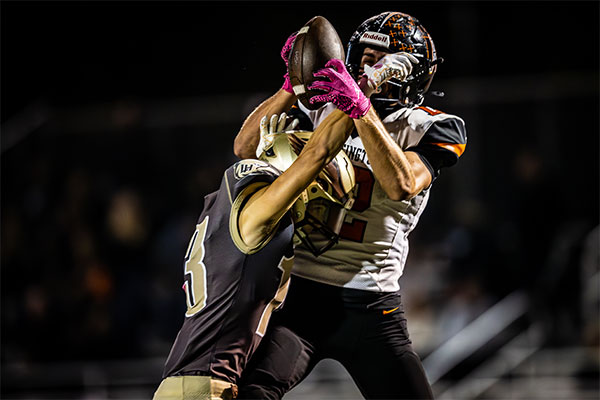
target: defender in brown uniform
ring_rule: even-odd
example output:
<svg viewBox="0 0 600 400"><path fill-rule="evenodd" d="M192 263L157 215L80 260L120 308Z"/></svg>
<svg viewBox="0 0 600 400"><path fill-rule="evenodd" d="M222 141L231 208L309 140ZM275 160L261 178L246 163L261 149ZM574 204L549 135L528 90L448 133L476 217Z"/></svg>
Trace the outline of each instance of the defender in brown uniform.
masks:
<svg viewBox="0 0 600 400"><path fill-rule="evenodd" d="M311 136L305 146L302 134L282 133L286 118L272 118L269 124L264 117L261 128L262 138L259 158L270 161L244 160L233 165L225 172L219 190L207 196L184 259L184 284L187 306L184 322L166 362L162 382L154 395L154 399L228 399L236 396L236 384L248 360L264 335L271 314L283 301L288 289L293 256L294 221L309 213L306 207L318 192L322 199L336 200L341 204L351 208L351 195L354 179L351 163L340 149L351 130L352 122L342 111L334 111Z"/></svg>

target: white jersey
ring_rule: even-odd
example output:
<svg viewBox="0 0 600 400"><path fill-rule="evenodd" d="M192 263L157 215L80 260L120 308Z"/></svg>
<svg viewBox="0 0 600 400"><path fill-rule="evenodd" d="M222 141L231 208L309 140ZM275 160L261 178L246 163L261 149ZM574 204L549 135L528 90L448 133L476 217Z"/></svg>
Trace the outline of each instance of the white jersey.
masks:
<svg viewBox="0 0 600 400"><path fill-rule="evenodd" d="M357 193L353 208L348 213L341 231L339 242L317 258L307 249L302 246L296 247L293 274L309 279L337 286L379 292L391 292L399 290L399 279L402 274L408 253L408 235L413 230L426 206L429 195L429 187L410 200L396 201L389 199L375 178L362 141L355 131L345 143L344 150L355 166ZM417 152L435 179L440 168L454 164L466 146L466 138L463 119L429 108L400 108L383 119L384 126L402 149ZM311 111L299 106L309 116L315 128L335 108L331 103L317 110Z"/></svg>

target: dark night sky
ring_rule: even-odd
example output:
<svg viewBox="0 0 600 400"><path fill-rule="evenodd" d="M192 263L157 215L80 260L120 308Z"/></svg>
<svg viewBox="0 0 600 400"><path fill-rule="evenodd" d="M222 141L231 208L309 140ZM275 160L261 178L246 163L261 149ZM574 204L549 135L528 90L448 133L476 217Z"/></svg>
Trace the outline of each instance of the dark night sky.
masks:
<svg viewBox="0 0 600 400"><path fill-rule="evenodd" d="M273 2L184 2L174 3L152 2L17 2L2 1L2 117L3 121L40 96L64 104L109 100L121 96L151 97L196 96L218 92L247 92L268 91L278 86L282 72L278 52L288 34L297 29L313 16L319 14L329 19L338 30L342 41L346 43L354 28L369 15L395 8L417 16L433 36L440 55L447 59L439 73L440 77L505 76L555 71L598 70L598 2L408 2L404 3L350 2L285 3Z"/></svg>

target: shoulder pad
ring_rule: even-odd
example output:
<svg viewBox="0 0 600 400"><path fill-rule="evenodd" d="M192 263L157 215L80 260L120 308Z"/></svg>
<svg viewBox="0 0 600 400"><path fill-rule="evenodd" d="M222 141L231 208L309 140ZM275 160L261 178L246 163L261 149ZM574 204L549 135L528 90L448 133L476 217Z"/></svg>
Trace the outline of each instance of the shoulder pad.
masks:
<svg viewBox="0 0 600 400"><path fill-rule="evenodd" d="M437 110L430 107L420 106L419 107L409 108L401 108L384 118L383 122L387 124L396 124L405 121L415 132L423 133L428 130L431 125L435 122L450 119L455 119L460 121L460 124L464 125L464 121L460 117Z"/></svg>
<svg viewBox="0 0 600 400"><path fill-rule="evenodd" d="M426 132L434 123L449 120L457 120L458 125L464 126L464 121L460 117L427 107L420 106L413 109L411 111L408 115L408 122L414 129Z"/></svg>
<svg viewBox="0 0 600 400"><path fill-rule="evenodd" d="M451 137L450 143L466 143L466 139L465 126L464 122L460 117L427 107L419 106L421 107L402 108L387 116L383 121L386 127L395 139L398 144L405 150L418 144L432 135L439 136L447 136ZM439 142L446 142L449 141L445 138Z"/></svg>
<svg viewBox="0 0 600 400"><path fill-rule="evenodd" d="M264 161L252 159L247 159L238 162L231 166L224 174L224 179L228 190L232 199L234 199L244 188L253 183L263 182L270 185L276 178L280 176L282 172L270 164Z"/></svg>
<svg viewBox="0 0 600 400"><path fill-rule="evenodd" d="M234 164L230 169L232 169L234 179L237 181L241 180L251 175L273 175L276 177L280 175L281 171L276 168L272 165L266 162L261 160L251 159L245 159Z"/></svg>

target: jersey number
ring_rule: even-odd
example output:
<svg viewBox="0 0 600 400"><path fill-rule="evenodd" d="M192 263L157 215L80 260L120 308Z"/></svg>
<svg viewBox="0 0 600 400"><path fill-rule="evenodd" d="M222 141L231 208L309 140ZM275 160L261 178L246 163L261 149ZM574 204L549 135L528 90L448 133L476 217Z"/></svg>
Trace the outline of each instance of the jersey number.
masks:
<svg viewBox="0 0 600 400"><path fill-rule="evenodd" d="M206 290L206 268L203 262L205 252L204 245L204 241L207 229L209 217L207 216L202 222L196 226L196 230L190 241L185 257L184 280L183 288L186 295L187 307L186 316L190 317L194 315L204 308L206 304L207 295Z"/></svg>
<svg viewBox="0 0 600 400"><path fill-rule="evenodd" d="M358 187L358 191L352 210L359 212L365 211L370 206L374 183L374 177L372 171L366 168L354 166L355 172L355 181ZM367 225L367 221L355 218L353 218L351 222L344 222L340 231L340 238L357 242L362 242Z"/></svg>

